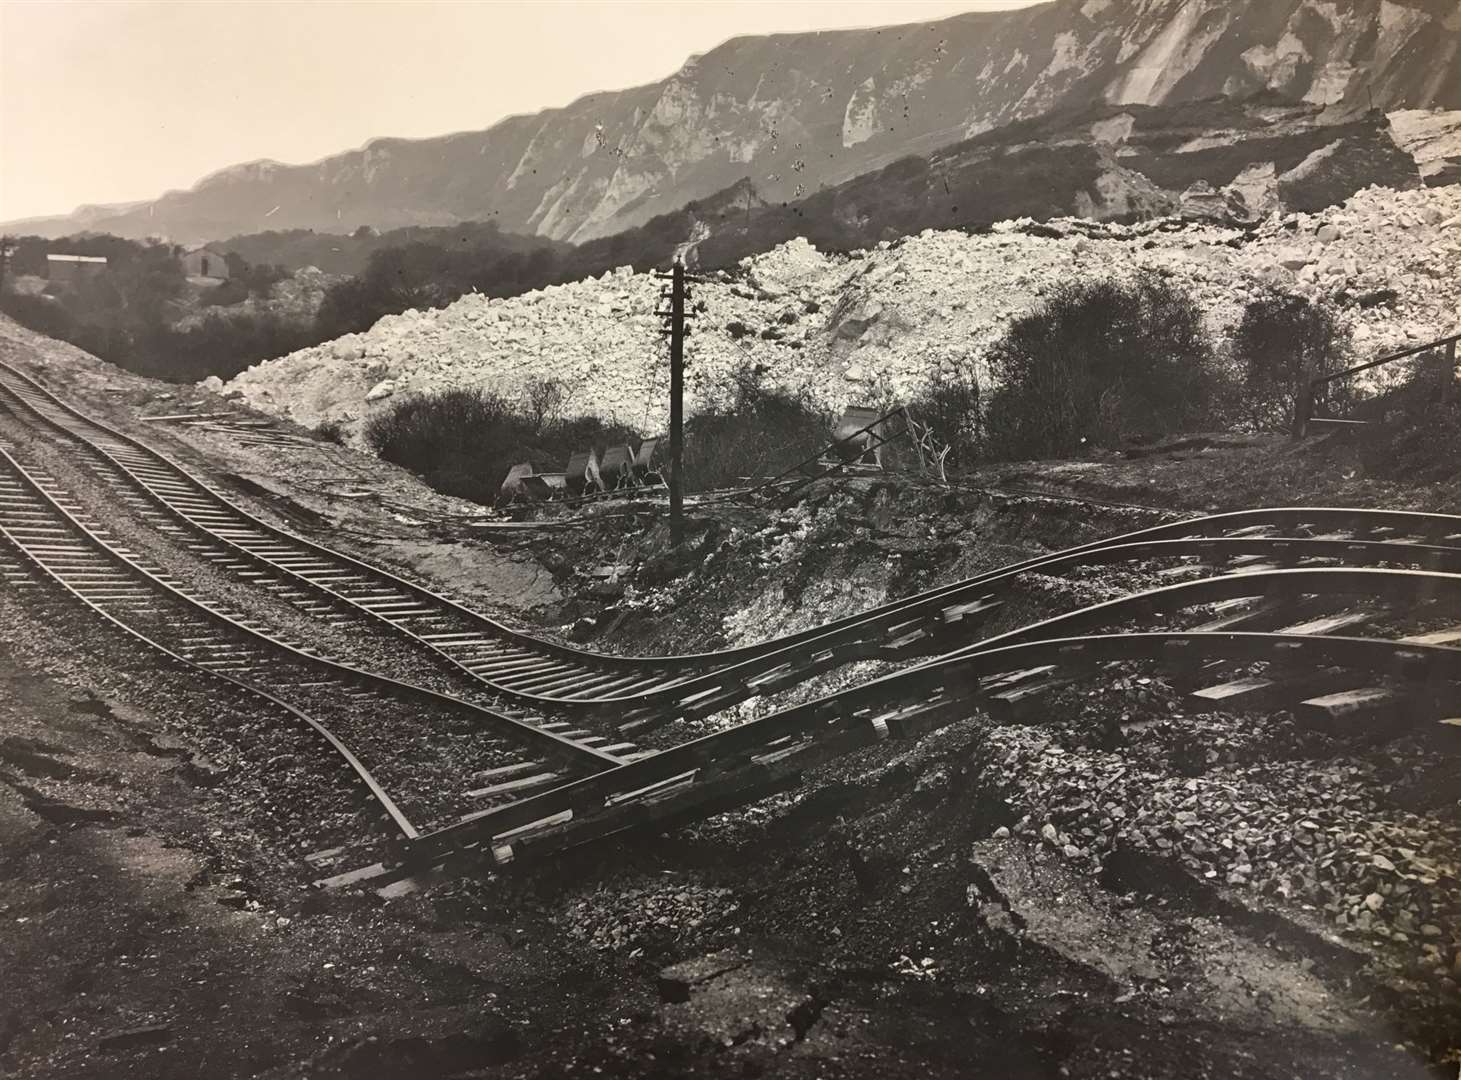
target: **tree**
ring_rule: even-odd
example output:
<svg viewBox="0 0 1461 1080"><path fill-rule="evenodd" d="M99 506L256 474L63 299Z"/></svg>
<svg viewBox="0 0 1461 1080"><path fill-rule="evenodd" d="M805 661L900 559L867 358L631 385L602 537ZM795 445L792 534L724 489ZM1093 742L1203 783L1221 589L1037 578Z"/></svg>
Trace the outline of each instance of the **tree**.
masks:
<svg viewBox="0 0 1461 1080"><path fill-rule="evenodd" d="M1130 437L1156 437L1192 424L1205 416L1213 386L1212 358L1197 305L1190 296L1153 274L1143 274L1132 283L1109 281L1061 284L1041 308L1014 321L987 358L997 389L991 398L987 420L988 442L993 452L1008 459L1075 455L1088 447L1113 446Z"/></svg>
<svg viewBox="0 0 1461 1080"><path fill-rule="evenodd" d="M1297 405L1309 378L1342 369L1348 362L1348 337L1328 310L1302 296L1273 290L1250 302L1231 338L1231 357L1242 385L1241 401L1245 420L1258 430L1290 430L1295 422ZM1316 405L1331 408L1342 405L1350 397L1347 387L1327 386Z"/></svg>

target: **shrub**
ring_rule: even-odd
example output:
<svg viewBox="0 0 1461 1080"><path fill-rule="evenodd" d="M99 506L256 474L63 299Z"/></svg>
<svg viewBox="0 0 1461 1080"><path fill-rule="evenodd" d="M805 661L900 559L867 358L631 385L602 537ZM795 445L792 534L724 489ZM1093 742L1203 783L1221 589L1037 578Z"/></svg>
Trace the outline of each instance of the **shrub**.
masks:
<svg viewBox="0 0 1461 1080"><path fill-rule="evenodd" d="M1249 302L1231 340L1230 360L1240 388L1236 398L1237 419L1259 431L1287 431L1294 425L1296 405L1306 380L1349 366L1349 339L1328 309L1305 298L1274 290ZM1341 411L1353 402L1350 387L1333 383L1323 389L1315 408Z"/></svg>
<svg viewBox="0 0 1461 1080"><path fill-rule="evenodd" d="M524 388L523 395L527 416L535 428L542 429L549 423L560 419L567 397L567 393L563 384L560 380L549 378L535 378L529 380Z"/></svg>
<svg viewBox="0 0 1461 1080"><path fill-rule="evenodd" d="M49 296L6 292L0 293L0 309L23 325L49 336L74 342L75 321L61 304Z"/></svg>
<svg viewBox="0 0 1461 1080"><path fill-rule="evenodd" d="M945 468L967 468L975 464L982 449L983 427L981 389L976 373L967 365L960 365L953 372L936 371L908 406L909 416L942 447L949 450L942 463Z"/></svg>
<svg viewBox="0 0 1461 1080"><path fill-rule="evenodd" d="M509 468L526 460L538 471L561 470L572 453L591 447L601 452L614 443L626 443L639 437L633 429L595 417L579 417L565 420L535 417L494 392L477 389L457 389L400 400L367 422L363 434L368 445L384 459L414 471L438 492L485 504L493 503Z"/></svg>
<svg viewBox="0 0 1461 1080"><path fill-rule="evenodd" d="M363 432L365 440L380 457L418 473L437 491L489 504L512 462L499 462L511 454L515 442L510 405L499 395L481 390L458 389L401 400L368 421Z"/></svg>
<svg viewBox="0 0 1461 1080"><path fill-rule="evenodd" d="M1005 459L1068 456L1092 446L1111 447L1128 438L1154 438L1191 425L1205 418L1215 378L1198 306L1185 292L1148 273L1131 282L1066 283L1058 287L1042 307L1014 321L989 354L990 373L999 387L991 397L985 421L990 452Z"/></svg>
<svg viewBox="0 0 1461 1080"><path fill-rule="evenodd" d="M683 463L686 490L703 490L740 485L742 477L758 477L777 473L814 454L829 443L833 418L810 402L807 396L764 387L759 369L744 368L732 374L729 391L722 400L688 417L685 423Z"/></svg>

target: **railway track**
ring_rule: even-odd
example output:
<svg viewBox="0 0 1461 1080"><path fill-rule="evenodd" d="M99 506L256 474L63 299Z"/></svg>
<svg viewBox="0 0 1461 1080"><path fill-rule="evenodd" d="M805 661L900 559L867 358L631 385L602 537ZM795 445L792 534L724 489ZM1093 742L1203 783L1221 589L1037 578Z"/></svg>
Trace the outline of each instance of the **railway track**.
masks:
<svg viewBox="0 0 1461 1080"><path fill-rule="evenodd" d="M493 866L548 853L637 827L666 824L740 802L790 782L812 765L881 739L914 735L1000 702L1029 701L1118 661L1174 664L1203 690L1222 685L1223 665L1266 663L1274 676L1247 676L1243 691L1265 689L1269 698L1309 694L1315 684L1294 671L1355 687L1349 697L1370 706L1423 698L1436 704L1457 699L1461 652L1441 642L1461 640L1461 626L1394 641L1329 635L1382 619L1379 607L1327 615L1314 612L1315 601L1335 597L1410 608L1461 601L1461 522L1442 516L1305 508L1241 513L1221 522L1248 535L1116 539L1016 564L975 580L983 588L1026 573L1166 556L1189 561L1168 569L1241 563L1240 572L1185 581L1062 615L956 651L891 676L635 760L585 760L583 747L558 754L569 761L545 773L551 751L530 756L506 747L479 761L478 779L498 802L420 830L395 806L400 858L341 875L341 880L382 885L444 861L485 857ZM521 722L317 656L195 596L114 544L48 481L3 453L7 473L0 482L0 531L17 552L86 605L181 663L248 688L307 721L332 743L386 808L394 805L380 783L336 734L285 695L317 690L303 704L326 716L342 697L446 704L493 728L504 723L520 736ZM1197 610L1207 619L1194 629L1081 634L1081 630ZM1296 537L1252 535L1280 529L1310 532L1344 523L1348 533ZM901 642L860 652L870 659L906 656ZM397 712L374 726L408 729L415 719ZM1408 691L1369 686L1364 675L1405 682ZM1343 561L1367 566L1290 565Z"/></svg>
<svg viewBox="0 0 1461 1080"><path fill-rule="evenodd" d="M567 715L611 718L635 736L679 717L706 717L749 697L779 691L851 661L934 655L968 643L1000 604L1000 594L1027 572L1051 573L1099 560L1096 551L1108 550L1110 561L1175 560L1169 573L1195 573L1192 557L1207 558L1206 572L1292 560L1330 559L1411 562L1422 557L1440 562L1450 557L1425 539L1461 535L1461 518L1325 508L1277 509L1222 515L1159 526L1037 559L933 590L797 634L719 653L658 657L624 657L579 650L523 634L415 583L268 524L231 502L220 490L147 444L86 416L16 369L0 363L0 404L68 439L85 453L140 515L186 542L198 555L320 618L337 622L360 619L385 626L431 657L499 695L501 707L527 719ZM1279 528L1301 535L1274 536Z"/></svg>
<svg viewBox="0 0 1461 1080"><path fill-rule="evenodd" d="M1445 609L1461 606L1461 517L1343 508L1266 508L1174 522L1023 561L791 636L724 653L656 658L602 656L531 638L404 579L260 521L165 455L72 409L28 378L0 364L0 405L70 440L145 518L220 566L330 621L365 617L388 626L528 711L492 710L366 672L287 641L188 594L114 545L12 459L0 510L6 538L37 567L92 607L182 662L269 696L316 726L361 773L366 767L310 710L328 716L341 697L415 703L373 724L375 730L420 730L419 705L467 716L496 740L473 761L452 763L460 775L477 773L471 811L460 814L460 790L414 794L432 821L425 829L397 819L399 861L344 875L350 881L381 883L449 860L484 858L496 866L634 828L692 818L789 783L808 767L873 741L919 733L982 709L1002 718L1018 719L1063 689L1123 664L1155 665L1162 676L1182 683L1194 708L1297 707L1313 722L1338 729L1397 715L1434 717L1459 700L1461 627L1444 622ZM655 753L576 726L588 717L613 717L620 732L638 733L674 717L706 715L751 696L776 692L852 660L922 661L879 680ZM1169 585L1066 613L981 641L973 640L1006 593L1034 576L1123 563ZM181 650L149 616L159 586L212 628ZM76 555L79 529L107 553L101 572ZM1418 615L1436 622L1402 634L1397 625ZM50 554L44 539L65 529L71 540ZM280 692L319 691L291 705Z"/></svg>
<svg viewBox="0 0 1461 1080"><path fill-rule="evenodd" d="M238 612L205 599L121 544L105 527L85 515L50 475L0 447L0 535L11 554L0 570L9 585L33 578L50 584L94 614L175 664L242 689L284 711L316 732L349 768L381 810L396 840L408 841L420 835L419 821L440 824L516 797L519 791L619 766L635 753L633 745L558 722L537 726L454 697L354 667L302 643L283 638Z"/></svg>
<svg viewBox="0 0 1461 1080"><path fill-rule="evenodd" d="M888 738L909 738L982 710L1004 720L1019 719L1033 703L1062 688L1098 679L1118 665L1140 664L1183 688L1194 711L1291 708L1304 722L1338 735L1385 736L1461 713L1461 599L1460 548L1412 541L1290 540L1268 546L1277 554L1310 557L1315 541L1333 558L1343 545L1376 562L1402 561L1395 544L1422 562L1452 570L1317 566L1251 570L1164 586L1043 620L859 686L661 752L643 761L563 787L420 838L401 867L379 869L384 879L445 859L478 858L499 866L527 856L539 857L628 830L672 825L755 798L792 783L809 767ZM1098 548L1060 555L1046 565L1087 559L1118 561L1120 550ZM1140 626L1164 619L1193 622L1191 627L1157 630ZM1246 538L1206 539L1199 547L1221 551ZM1342 631L1390 628L1396 637L1357 637ZM1455 523L1421 516L1435 536ZM1406 622L1420 624L1412 633L1398 630Z"/></svg>
<svg viewBox="0 0 1461 1080"><path fill-rule="evenodd" d="M1014 692L1033 687L1042 692L1096 680L1117 665L1130 665L1192 687L1187 697L1197 711L1291 708L1303 721L1338 735L1387 736L1461 713L1461 648L1461 625L1392 639L1326 634L1330 628L1351 626L1344 613L1275 630L1187 629L1077 633L1084 626L1235 599L1255 601L1247 612L1259 624L1277 614L1263 599L1301 602L1310 589L1340 588L1348 599L1461 604L1461 575L1414 571L1337 571L1331 579L1319 571L1282 571L1189 583L1071 613L846 690L665 750L641 761L524 800L427 835L410 844L401 865L375 867L371 878L385 883L447 861L496 867L553 854L629 831L671 827L788 788L809 768L884 740L913 738L982 710L992 712Z"/></svg>

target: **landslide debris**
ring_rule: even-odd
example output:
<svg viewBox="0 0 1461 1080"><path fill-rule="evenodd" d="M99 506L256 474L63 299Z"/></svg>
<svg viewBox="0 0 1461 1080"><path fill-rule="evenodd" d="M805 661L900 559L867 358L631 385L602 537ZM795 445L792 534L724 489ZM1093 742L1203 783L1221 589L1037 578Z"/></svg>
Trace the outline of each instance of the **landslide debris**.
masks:
<svg viewBox="0 0 1461 1080"><path fill-rule="evenodd" d="M1361 352L1375 352L1437 337L1461 319L1461 185L1403 191L1367 187L1343 204L1315 214L1273 214L1251 230L1163 219L1128 225L1071 219L1005 221L983 234L926 230L917 236L844 255L822 253L797 239L713 275L693 293L698 312L686 392L692 409L714 395L735 368L760 366L770 385L805 391L828 408L911 392L934 372L977 360L1010 320L1033 309L1054 284L1071 277L1156 271L1193 292L1216 335L1235 324L1246 301L1271 285L1333 303ZM309 426L338 421L357 440L361 421L397 396L461 386L484 387L516 395L530 379L559 379L568 391L566 411L593 413L650 431L663 427L669 371L656 343L658 279L624 266L599 278L553 286L506 300L471 294L442 310L387 316L370 330L256 365L227 385L249 405Z"/></svg>

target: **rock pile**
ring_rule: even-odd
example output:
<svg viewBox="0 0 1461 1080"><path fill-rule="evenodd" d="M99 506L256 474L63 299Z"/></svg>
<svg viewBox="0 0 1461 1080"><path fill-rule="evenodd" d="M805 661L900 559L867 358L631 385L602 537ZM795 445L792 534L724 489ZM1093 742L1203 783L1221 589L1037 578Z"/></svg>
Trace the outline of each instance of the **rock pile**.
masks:
<svg viewBox="0 0 1461 1080"><path fill-rule="evenodd" d="M1279 761L1225 760L1192 777L1173 776L1167 762L1143 761L1140 746L1122 753L1065 745L1039 729L1004 727L992 731L984 748L986 776L1019 778L1003 784L1015 821L1012 832L1080 866L1098 867L1118 852L1138 852L1179 864L1193 878L1231 889L1251 903L1297 907L1312 924L1374 951L1393 974L1454 1001L1461 976L1461 868L1454 861L1461 839L1457 828L1387 806L1373 794L1384 788L1372 763L1340 756ZM1190 719L1175 715L1158 724L1181 730ZM1445 769L1439 757L1424 762L1434 769Z"/></svg>
<svg viewBox="0 0 1461 1080"><path fill-rule="evenodd" d="M1025 219L1000 223L987 235L933 231L850 255L827 255L798 239L744 261L737 273L718 272L693 291L698 315L688 349L690 409L717 398L738 366L758 366L771 384L808 391L828 408L910 394L936 371L978 364L1010 319L1029 311L1060 282L1152 270L1191 290L1218 337L1236 322L1246 301L1272 285L1334 303L1366 355L1438 336L1461 324L1461 185L1409 191L1369 188L1321 214L1271 215L1249 230L1167 219L1130 226L1065 219L1041 224ZM661 282L626 266L602 276L502 300L472 294L439 311L412 311L382 319L370 330L256 365L234 379L230 389L253 406L310 425L339 420L355 435L360 421L396 396L469 385L517 395L531 379L558 379L569 393L568 412L594 412L653 432L665 424L668 373L655 309Z"/></svg>

